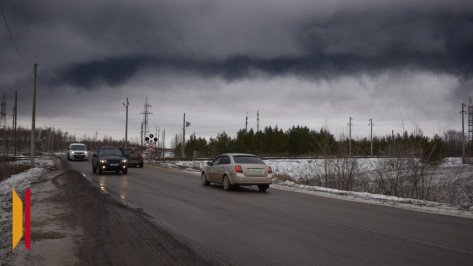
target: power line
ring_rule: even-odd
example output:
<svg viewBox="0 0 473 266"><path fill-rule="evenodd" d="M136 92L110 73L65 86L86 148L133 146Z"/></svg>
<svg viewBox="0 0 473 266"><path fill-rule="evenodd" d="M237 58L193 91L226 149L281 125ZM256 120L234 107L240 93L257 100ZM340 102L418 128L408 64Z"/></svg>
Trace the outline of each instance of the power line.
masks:
<svg viewBox="0 0 473 266"><path fill-rule="evenodd" d="M27 60L23 57L18 48L15 42L9 27L7 21L2 7L0 2L0 10L2 14L3 19L8 32L14 46L18 54L26 65L30 65Z"/></svg>

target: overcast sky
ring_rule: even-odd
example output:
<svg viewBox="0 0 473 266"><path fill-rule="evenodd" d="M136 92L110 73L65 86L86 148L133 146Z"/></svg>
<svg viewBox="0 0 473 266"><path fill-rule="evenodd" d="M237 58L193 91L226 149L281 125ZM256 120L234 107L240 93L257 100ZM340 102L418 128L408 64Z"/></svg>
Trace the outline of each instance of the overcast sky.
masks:
<svg viewBox="0 0 473 266"><path fill-rule="evenodd" d="M348 135L349 116L353 118L352 135L358 138L370 136L369 118L373 118L375 135L381 136L420 129L429 137L447 130L461 130L461 103L473 96L473 0L322 0L231 0L142 0L22 1L0 0L3 11L14 41L22 57L17 51L2 18L0 28L0 93L7 95L8 122L11 126L14 90L19 90L19 125L31 128L31 105L33 81L33 64L38 62L37 126L54 126L79 137L88 136L125 138L125 107L121 104L129 97L129 139L138 140L146 96L152 106L149 124L151 132L166 130L166 142L169 147L171 137L181 133L183 112L191 125L186 132L208 138L224 131L234 138L237 130L245 127L245 117L248 112L248 127L256 130L258 109L260 114L260 129L274 125L286 130L293 125L307 126L317 130L326 126L335 136Z"/></svg>

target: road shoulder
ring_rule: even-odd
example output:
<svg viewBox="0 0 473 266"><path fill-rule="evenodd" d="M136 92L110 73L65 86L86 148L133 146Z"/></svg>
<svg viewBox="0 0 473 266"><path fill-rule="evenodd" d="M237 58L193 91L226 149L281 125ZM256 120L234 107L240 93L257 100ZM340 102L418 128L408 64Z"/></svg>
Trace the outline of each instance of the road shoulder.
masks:
<svg viewBox="0 0 473 266"><path fill-rule="evenodd" d="M23 247L15 249L9 264L20 265L24 264L35 265L213 265L221 263L206 252L200 253L198 249L175 236L143 212L126 206L114 200L69 167L67 162L62 161L63 165L61 170L52 171L42 182L32 187L32 201L31 212L32 218L31 251Z"/></svg>

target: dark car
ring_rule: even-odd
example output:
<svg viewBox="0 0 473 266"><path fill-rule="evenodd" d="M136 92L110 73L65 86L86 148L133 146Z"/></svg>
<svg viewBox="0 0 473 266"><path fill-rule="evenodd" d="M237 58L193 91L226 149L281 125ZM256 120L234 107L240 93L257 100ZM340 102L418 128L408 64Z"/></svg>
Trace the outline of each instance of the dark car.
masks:
<svg viewBox="0 0 473 266"><path fill-rule="evenodd" d="M113 171L117 172L122 171L123 174L127 174L128 168L128 161L125 154L123 152L119 147L98 147L93 154L92 163L92 169L94 173L98 172L99 175L104 171Z"/></svg>
<svg viewBox="0 0 473 266"><path fill-rule="evenodd" d="M128 165L143 168L144 163L143 162L143 154L139 148L131 147L127 147L125 148L121 148L122 150L125 154L128 160Z"/></svg>

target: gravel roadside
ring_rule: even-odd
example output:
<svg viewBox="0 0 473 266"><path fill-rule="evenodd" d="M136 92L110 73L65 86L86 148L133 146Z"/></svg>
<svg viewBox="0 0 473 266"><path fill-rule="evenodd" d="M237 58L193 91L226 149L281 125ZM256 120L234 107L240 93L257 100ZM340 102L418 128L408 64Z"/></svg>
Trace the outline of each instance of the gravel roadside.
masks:
<svg viewBox="0 0 473 266"><path fill-rule="evenodd" d="M31 250L27 250L20 242L16 249L2 257L1 265L157 265L219 265L223 263L207 252L177 238L164 228L160 226L153 218L140 211L123 205L106 194L102 193L99 188L91 184L77 172L71 169L67 162L58 160L59 169L50 171L48 175L32 185L31 216Z"/></svg>

